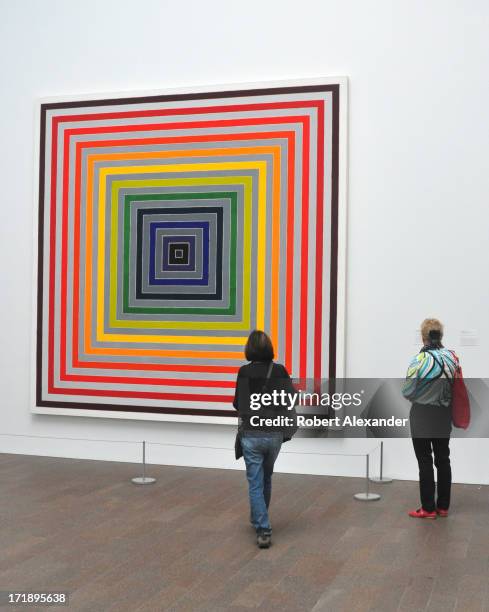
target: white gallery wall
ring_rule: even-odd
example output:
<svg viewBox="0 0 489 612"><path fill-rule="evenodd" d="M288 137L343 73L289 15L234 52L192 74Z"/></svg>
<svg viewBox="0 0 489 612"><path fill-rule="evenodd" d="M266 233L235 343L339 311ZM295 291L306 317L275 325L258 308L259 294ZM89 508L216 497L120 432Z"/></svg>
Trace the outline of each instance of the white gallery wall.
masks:
<svg viewBox="0 0 489 612"><path fill-rule="evenodd" d="M149 0L139 3L128 0L49 0L0 1L0 173L2 180L0 239L1 293L0 432L66 438L70 440L0 436L0 452L136 461L141 449L135 442L145 439L167 444L148 447L149 462L208 467L242 468L232 457L234 429L228 426L32 415L30 409L32 295L33 223L37 170L34 155L34 105L37 97L328 76L349 77L349 147L346 342L346 372L349 377L402 377L415 347L414 334L425 316L439 316L446 324L446 344L459 352L466 377L489 377L489 6L485 0L376 0L307 0L187 1ZM316 455L312 453L360 453L376 445L372 440L296 440L285 446L276 469L304 473L358 475L364 471L363 458ZM459 482L489 483L489 440L455 440L452 445L454 479ZM385 472L397 478L417 479L417 467L409 440L387 440ZM477 337L475 346L460 345L464 329ZM85 442L75 438L125 442Z"/></svg>

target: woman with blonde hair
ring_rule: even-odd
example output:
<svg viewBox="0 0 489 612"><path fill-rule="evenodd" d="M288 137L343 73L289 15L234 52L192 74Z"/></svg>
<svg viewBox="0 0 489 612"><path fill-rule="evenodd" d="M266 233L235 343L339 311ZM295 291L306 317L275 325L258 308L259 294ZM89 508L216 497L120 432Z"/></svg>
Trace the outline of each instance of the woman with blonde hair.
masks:
<svg viewBox="0 0 489 612"><path fill-rule="evenodd" d="M442 343L443 333L443 325L438 319L428 318L421 323L422 348L410 363L403 389L403 395L412 402L410 417L411 434L415 453L419 467L419 479L421 508L409 512L409 517L433 519L448 516L451 488L451 471L449 443L452 424L451 404L452 398L452 384L458 364L458 357L454 352L445 348ZM433 460L437 471L437 497L435 502L435 486Z"/></svg>

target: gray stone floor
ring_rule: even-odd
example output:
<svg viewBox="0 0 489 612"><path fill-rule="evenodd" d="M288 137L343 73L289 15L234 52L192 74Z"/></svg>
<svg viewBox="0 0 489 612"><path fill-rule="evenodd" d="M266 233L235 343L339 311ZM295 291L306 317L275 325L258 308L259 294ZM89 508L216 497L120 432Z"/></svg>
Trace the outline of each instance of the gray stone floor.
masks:
<svg viewBox="0 0 489 612"><path fill-rule="evenodd" d="M274 531L273 546L268 550L257 550L248 517L245 475L238 471L157 466L151 466L149 471L157 478L156 484L140 488L129 482L138 470L131 464L0 454L0 590L44 591L61 589L70 593L69 610L151 612L161 610L228 612L254 609L266 611L391 611L395 610L464 611L489 610L489 487L454 485L451 517L428 522L408 518L405 510L418 506L417 483L400 481L376 488L384 497L376 503L356 502L351 496L364 488L361 480L347 478L275 474L271 513Z"/></svg>

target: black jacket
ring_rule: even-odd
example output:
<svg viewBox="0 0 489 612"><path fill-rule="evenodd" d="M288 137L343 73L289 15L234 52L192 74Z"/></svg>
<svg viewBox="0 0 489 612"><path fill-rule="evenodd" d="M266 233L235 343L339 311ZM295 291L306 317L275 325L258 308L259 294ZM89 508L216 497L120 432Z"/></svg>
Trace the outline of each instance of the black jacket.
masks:
<svg viewBox="0 0 489 612"><path fill-rule="evenodd" d="M263 407L258 410L251 410L250 405L250 393L268 393L284 391L288 393L297 393L287 370L282 364L274 362L268 381L265 379L271 362L251 362L241 367L238 373L235 395L233 406L238 412L241 419L240 431L265 431L274 432L281 431L289 440L296 431L296 409L289 410L287 403L276 406ZM250 418L254 415L265 418L280 416L291 417L294 421L294 426L286 427L261 425L253 427L250 423Z"/></svg>

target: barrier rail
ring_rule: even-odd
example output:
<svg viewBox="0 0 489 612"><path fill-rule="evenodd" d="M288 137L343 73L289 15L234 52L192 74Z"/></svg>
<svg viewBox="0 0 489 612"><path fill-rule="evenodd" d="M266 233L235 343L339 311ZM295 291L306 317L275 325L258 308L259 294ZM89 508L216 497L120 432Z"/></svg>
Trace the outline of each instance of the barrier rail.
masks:
<svg viewBox="0 0 489 612"><path fill-rule="evenodd" d="M381 483L391 482L391 479L383 478L383 442L382 442L372 449L365 453L348 453L305 451L281 451L280 455L301 455L324 456L355 457L365 457L366 463L365 491L355 494L354 498L360 501L376 501L381 498L380 494L370 492L370 481ZM78 441L112 443L141 444L142 448L142 474L131 479L134 484L140 485L155 484L156 478L146 475L146 450L150 445L159 446L197 449L222 450L234 452L234 448L229 447L202 446L142 440L123 440L73 437L55 436L50 436L30 434L0 433L0 436L41 439L53 439L67 441ZM370 455L380 448L380 479L375 479L370 477Z"/></svg>

